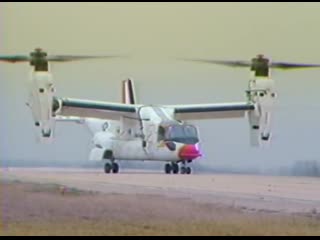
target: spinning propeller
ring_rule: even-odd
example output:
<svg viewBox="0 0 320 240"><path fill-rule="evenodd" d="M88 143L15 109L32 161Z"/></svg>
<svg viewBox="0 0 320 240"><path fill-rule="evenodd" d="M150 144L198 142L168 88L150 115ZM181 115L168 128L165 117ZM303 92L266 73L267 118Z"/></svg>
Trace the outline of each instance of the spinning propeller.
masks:
<svg viewBox="0 0 320 240"><path fill-rule="evenodd" d="M76 55L49 55L48 57L47 53L40 48L36 48L33 52L30 53L30 55L0 55L0 61L8 62L11 63L30 62L30 66L31 65L35 67L35 71L48 71L48 62L66 62L82 60L94 59L105 58L112 58L121 57L119 56L104 56Z"/></svg>
<svg viewBox="0 0 320 240"><path fill-rule="evenodd" d="M231 67L250 67L252 71L256 71L256 76L268 76L269 74L269 69L271 68L285 70L289 70L307 68L319 68L320 64L310 64L300 63L278 62L272 62L267 58L265 58L261 53L254 58L250 61L240 60L239 61L235 60L221 60L199 59L183 59L183 60L196 62L203 63L222 65L223 65Z"/></svg>

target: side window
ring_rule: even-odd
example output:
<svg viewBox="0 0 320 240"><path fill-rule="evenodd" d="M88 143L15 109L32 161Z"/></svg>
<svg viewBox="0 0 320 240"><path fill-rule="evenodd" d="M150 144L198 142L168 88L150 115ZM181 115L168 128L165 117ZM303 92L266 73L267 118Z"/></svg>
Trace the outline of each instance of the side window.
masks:
<svg viewBox="0 0 320 240"><path fill-rule="evenodd" d="M165 139L165 131L164 127L160 126L159 125L158 134L158 141L161 141Z"/></svg>

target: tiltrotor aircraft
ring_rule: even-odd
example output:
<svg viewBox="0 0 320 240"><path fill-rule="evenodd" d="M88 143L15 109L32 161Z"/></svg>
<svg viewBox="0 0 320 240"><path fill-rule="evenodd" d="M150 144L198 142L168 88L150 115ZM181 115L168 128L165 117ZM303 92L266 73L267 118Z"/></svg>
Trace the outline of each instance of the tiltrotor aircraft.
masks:
<svg viewBox="0 0 320 240"><path fill-rule="evenodd" d="M242 118L247 115L250 129L250 137L252 146L259 146L264 142L271 142L271 116L276 96L274 81L271 77L270 68L290 69L301 68L320 67L320 65L287 63L283 62L272 62L261 54L249 61L229 61L194 59L185 59L193 61L231 66L249 67L251 71L251 75L246 93L247 98L242 102L213 103L184 105L151 105L137 103L132 78L122 81L122 103L59 97L55 95L56 90L49 68L49 62L63 62L96 58L108 58L117 56L96 56L48 55L42 49L38 48L29 55L0 56L0 61L11 62L29 62L32 67L30 78L30 97L27 104L31 109L35 127L38 131L40 140L54 139L54 129L57 121L70 121L88 125L93 135L93 147L90 153L90 160L105 162L104 173L119 173L119 165L116 160L126 160L161 161L165 162L165 174L189 174L193 171L188 164L203 156L199 147L200 140L198 128L194 125L187 122L191 120L211 119Z"/></svg>

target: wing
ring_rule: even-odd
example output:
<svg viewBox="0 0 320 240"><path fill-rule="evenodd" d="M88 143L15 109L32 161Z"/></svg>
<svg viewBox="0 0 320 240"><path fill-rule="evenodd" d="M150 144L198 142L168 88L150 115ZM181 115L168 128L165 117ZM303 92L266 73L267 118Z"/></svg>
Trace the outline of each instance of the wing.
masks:
<svg viewBox="0 0 320 240"><path fill-rule="evenodd" d="M207 104L203 104L183 105L167 106L174 109L175 117L176 119L181 120L213 119L226 118L239 118L244 117L247 111L251 111L255 109L255 105L251 103L243 102L237 102L233 103L227 103Z"/></svg>
<svg viewBox="0 0 320 240"><path fill-rule="evenodd" d="M64 98L57 98L59 103L60 107L56 115L63 116L70 116L86 118L96 118L114 120L120 120L121 117L136 117L137 111L138 106L134 105L107 102L84 100L80 99Z"/></svg>

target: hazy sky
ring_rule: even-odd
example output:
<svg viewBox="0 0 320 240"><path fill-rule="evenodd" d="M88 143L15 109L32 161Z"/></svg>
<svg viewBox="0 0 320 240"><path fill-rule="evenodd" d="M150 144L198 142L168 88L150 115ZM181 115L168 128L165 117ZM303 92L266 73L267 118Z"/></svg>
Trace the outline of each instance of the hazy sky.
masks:
<svg viewBox="0 0 320 240"><path fill-rule="evenodd" d="M144 103L162 103L167 104L241 101L245 99L245 90L249 74L247 70L180 62L174 58L189 57L224 59L248 59L261 52L275 60L320 63L319 43L320 3L314 3L0 3L0 54L27 54L36 47L41 47L53 54L123 54L131 57L123 59L56 64L52 66L58 96L64 96L111 101L120 101L120 81L128 76L135 79L139 100ZM253 149L249 146L248 119L232 120L199 121L205 156L201 163L216 166L233 166L240 167L267 165L287 165L301 159L318 159L320 152L318 141L320 116L319 92L320 70L298 71L289 72L275 72L273 75L276 81L279 96L276 108L273 131L274 137L272 145L269 149ZM86 130L80 126L67 124L58 124L56 134L56 141L51 145L39 145L35 143L31 114L25 105L27 94L26 84L30 67L26 64L0 64L1 84L0 92L1 120L1 148L0 159L20 159L27 162L34 160L49 159L53 161L85 161L88 155L90 136Z"/></svg>

